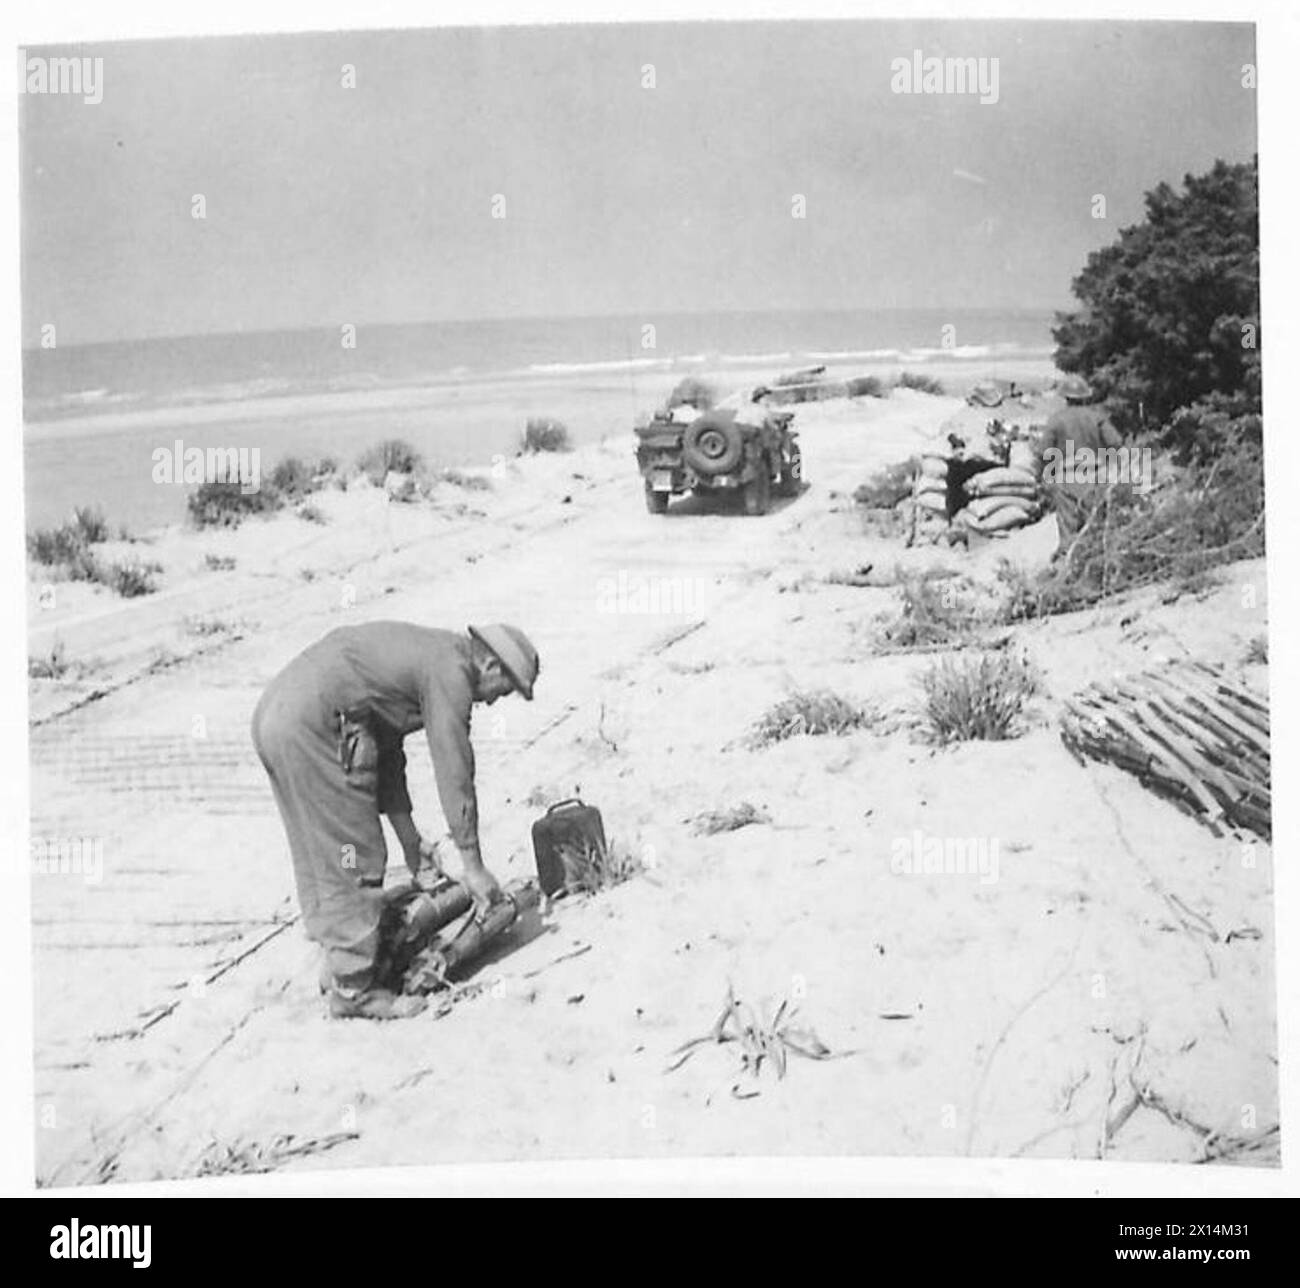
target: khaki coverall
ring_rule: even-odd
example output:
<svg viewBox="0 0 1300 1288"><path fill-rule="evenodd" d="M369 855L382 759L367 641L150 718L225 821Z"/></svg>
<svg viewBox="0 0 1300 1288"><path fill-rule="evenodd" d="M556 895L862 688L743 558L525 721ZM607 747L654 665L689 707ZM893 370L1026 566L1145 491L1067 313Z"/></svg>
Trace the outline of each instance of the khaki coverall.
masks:
<svg viewBox="0 0 1300 1288"><path fill-rule="evenodd" d="M370 988L378 949L382 883L388 857L379 813L411 813L402 743L406 734L425 728L441 803L452 839L461 850L478 848L478 826L470 727L475 675L469 638L452 632L399 622L376 622L336 628L293 660L268 684L251 721L253 743L268 774L287 834L306 934L324 947L332 974L341 988ZM340 716L369 730L374 743L354 742L351 769L345 769Z"/></svg>
<svg viewBox="0 0 1300 1288"><path fill-rule="evenodd" d="M1048 463L1046 453L1053 448L1060 453L1056 463L1059 470L1061 460L1068 457L1070 446L1076 455L1084 448L1091 450L1095 461L1101 449L1122 447L1123 438L1102 411L1085 406L1071 405L1051 415L1047 423L1040 444L1040 475ZM1088 481L1061 479L1045 480L1056 512L1059 537L1057 556L1063 554L1069 547L1094 506L1106 490L1106 482L1098 478Z"/></svg>

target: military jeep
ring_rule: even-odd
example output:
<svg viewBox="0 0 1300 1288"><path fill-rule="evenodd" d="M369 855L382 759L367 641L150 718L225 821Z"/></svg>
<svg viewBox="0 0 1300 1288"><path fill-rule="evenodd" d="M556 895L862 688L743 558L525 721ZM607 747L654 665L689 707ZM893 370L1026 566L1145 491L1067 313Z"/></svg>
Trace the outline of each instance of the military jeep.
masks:
<svg viewBox="0 0 1300 1288"><path fill-rule="evenodd" d="M647 508L653 514L665 514L671 497L690 491L707 497L740 491L747 515L763 515L769 508L772 494L794 496L801 490L802 461L796 433L790 429L794 412L766 410L752 405L739 409L716 406L691 419L677 419L681 412L659 411L647 422L637 426L638 444L635 455L643 478Z"/></svg>

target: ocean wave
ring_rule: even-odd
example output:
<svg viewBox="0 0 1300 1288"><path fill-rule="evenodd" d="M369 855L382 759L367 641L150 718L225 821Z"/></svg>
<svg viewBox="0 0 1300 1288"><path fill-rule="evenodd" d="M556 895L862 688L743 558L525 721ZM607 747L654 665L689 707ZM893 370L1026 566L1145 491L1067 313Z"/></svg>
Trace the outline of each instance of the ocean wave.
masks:
<svg viewBox="0 0 1300 1288"><path fill-rule="evenodd" d="M645 358L586 362L565 363L559 362L530 364L526 369L530 374L575 374L644 369L665 369L671 365L673 359L663 358Z"/></svg>

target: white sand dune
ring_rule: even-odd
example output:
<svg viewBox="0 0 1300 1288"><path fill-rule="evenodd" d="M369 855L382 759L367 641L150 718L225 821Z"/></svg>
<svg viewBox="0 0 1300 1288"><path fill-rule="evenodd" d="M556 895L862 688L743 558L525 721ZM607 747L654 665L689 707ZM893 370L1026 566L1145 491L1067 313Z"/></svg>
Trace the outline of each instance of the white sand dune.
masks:
<svg viewBox="0 0 1300 1288"><path fill-rule="evenodd" d="M896 591L826 584L825 575L869 563L948 563L987 577L1000 554L1041 561L1054 543L1052 521L969 555L899 548L865 533L848 494L870 473L931 441L959 403L896 390L894 397L800 407L808 491L758 520L682 502L664 519L645 514L629 435L564 456L511 462L483 493L443 485L426 505L389 505L378 492L321 493L323 528L286 515L216 537L174 533L158 540L168 594L127 603L75 596L31 617L34 654L62 640L72 661L99 660L80 680L33 685L33 835L102 837L104 880L34 876L38 1174L44 1184L192 1175L217 1149L347 1134L333 1149L283 1163L295 1167L620 1156L881 1154L1081 1157L1169 1161L1199 1159L1208 1130L1244 1138L1277 1122L1272 853L1220 839L1116 770L1075 764L1053 727L1060 699L1087 680L1183 653L1236 665L1267 620L1263 562L1241 565L1206 597L1162 604L1157 593L1016 631L1047 677L1022 738L935 751L907 727L926 655L873 655L873 617L896 609ZM458 628L478 619L519 621L539 644L544 664L535 704L507 701L475 716L485 855L502 880L529 874L534 792L580 793L603 811L608 834L643 856L645 875L529 923L474 977L484 987L445 1014L385 1026L327 1021L316 993L315 955L296 925L285 839L246 734L260 688L288 658L337 623L399 617ZM735 1045L704 1047L678 1071L665 1073L670 1052L714 1023L728 986L757 1006L789 997L837 1058L743 1079ZM747 749L739 740L764 711L793 688L825 687L900 714L902 728ZM894 842L921 834L998 839L999 879L891 871ZM692 834L692 816L743 801L765 808L772 821L708 838ZM426 832L441 832L427 751L412 738L410 784ZM197 614L246 625L243 638L188 635L180 623ZM631 612L653 588L687 611ZM235 555L234 572L205 572L205 551ZM1242 610L1238 585L1258 583L1258 606ZM1147 1099L1123 1117L1136 1087Z"/></svg>

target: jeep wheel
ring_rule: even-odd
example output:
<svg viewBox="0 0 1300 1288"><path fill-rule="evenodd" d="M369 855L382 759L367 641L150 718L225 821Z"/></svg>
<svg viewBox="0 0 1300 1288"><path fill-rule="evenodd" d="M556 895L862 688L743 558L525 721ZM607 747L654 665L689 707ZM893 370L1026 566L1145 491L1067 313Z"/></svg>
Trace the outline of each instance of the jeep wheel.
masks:
<svg viewBox="0 0 1300 1288"><path fill-rule="evenodd" d="M657 491L650 485L645 484L645 497L647 509L651 514L662 515L666 514L670 498L670 493Z"/></svg>
<svg viewBox="0 0 1300 1288"><path fill-rule="evenodd" d="M802 486L802 460L800 448L796 444L791 450L788 460L783 462L778 492L782 497L793 497L798 495Z"/></svg>
<svg viewBox="0 0 1300 1288"><path fill-rule="evenodd" d="M770 507L771 491L771 481L767 457L761 457L758 466L758 473L743 486L743 501L746 515L753 517L765 515Z"/></svg>
<svg viewBox="0 0 1300 1288"><path fill-rule="evenodd" d="M709 477L730 473L738 467L744 454L744 437L742 429L734 420L707 412L683 431L682 452L684 462L700 476Z"/></svg>

